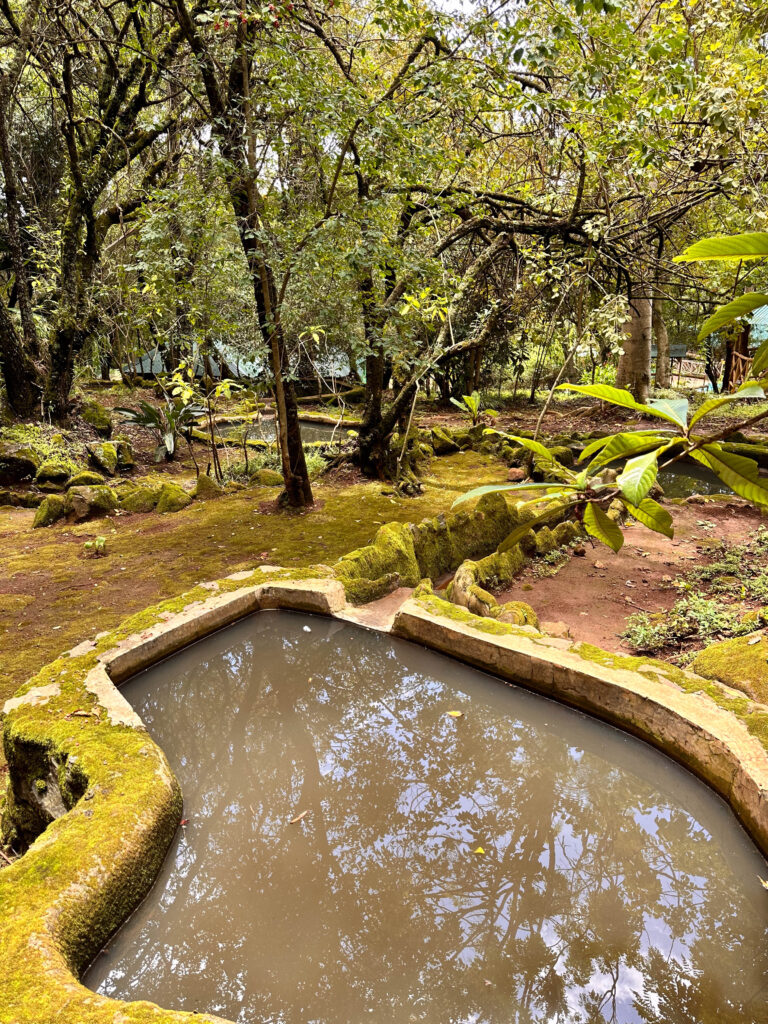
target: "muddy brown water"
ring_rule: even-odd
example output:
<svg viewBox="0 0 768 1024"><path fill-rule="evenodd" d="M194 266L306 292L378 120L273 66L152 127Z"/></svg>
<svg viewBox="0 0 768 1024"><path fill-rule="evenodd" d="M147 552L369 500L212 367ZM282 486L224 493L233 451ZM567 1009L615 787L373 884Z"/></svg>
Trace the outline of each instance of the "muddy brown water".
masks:
<svg viewBox="0 0 768 1024"><path fill-rule="evenodd" d="M314 422L302 419L300 423L301 436L304 443L322 441L343 443L349 440L348 433L349 427L342 424L335 426L331 424ZM274 442L276 438L276 429L274 417L265 417L257 423L248 423L247 438ZM222 427L222 432L226 438L242 431L242 425Z"/></svg>
<svg viewBox="0 0 768 1024"><path fill-rule="evenodd" d="M154 889L83 979L93 990L124 999L148 999L170 1008L213 1012L244 1024L348 1024L419 1021L431 1024L603 1024L729 1024L768 1021L768 892L760 885L768 867L722 801L685 770L638 740L580 714L417 646L332 620L281 612L250 617L129 681L123 690L169 758L184 790L186 826L180 829Z"/></svg>

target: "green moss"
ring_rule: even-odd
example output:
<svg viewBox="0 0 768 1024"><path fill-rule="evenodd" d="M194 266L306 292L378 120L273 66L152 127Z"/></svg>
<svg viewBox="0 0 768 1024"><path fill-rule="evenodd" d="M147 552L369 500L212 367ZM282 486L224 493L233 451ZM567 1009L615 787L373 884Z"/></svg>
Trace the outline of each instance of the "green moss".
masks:
<svg viewBox="0 0 768 1024"><path fill-rule="evenodd" d="M474 615L466 609L433 595L427 595L420 598L418 603L432 614L440 616L468 625L481 632L496 636L516 636L525 635L530 637L529 629L521 633L520 627L509 623L497 621L496 619Z"/></svg>
<svg viewBox="0 0 768 1024"><path fill-rule="evenodd" d="M47 483L65 484L71 474L70 469L68 465L54 460L47 460L40 465L35 477L35 482L39 485Z"/></svg>
<svg viewBox="0 0 768 1024"><path fill-rule="evenodd" d="M195 486L191 493L193 498L200 500L205 500L221 496L223 489L216 481L206 474L200 474L196 481Z"/></svg>
<svg viewBox="0 0 768 1024"><path fill-rule="evenodd" d="M151 478L146 478L135 485L118 491L118 499L121 507L127 511L137 513L145 513L153 511L157 505L164 485L161 481L156 481Z"/></svg>
<svg viewBox="0 0 768 1024"><path fill-rule="evenodd" d="M729 686L742 691L757 701L768 704L768 639L762 636L755 644L754 637L741 636L710 645L698 654L690 666L696 673L706 678L719 680Z"/></svg>
<svg viewBox="0 0 768 1024"><path fill-rule="evenodd" d="M277 471L269 469L259 469L254 477L255 482L263 486L274 487L282 487L284 483L282 475Z"/></svg>
<svg viewBox="0 0 768 1024"><path fill-rule="evenodd" d="M499 621L519 625L528 625L538 629L539 625L538 616L532 607L526 603L521 601L511 601L497 606L494 613L494 617Z"/></svg>
<svg viewBox="0 0 768 1024"><path fill-rule="evenodd" d="M43 500L39 506L35 515L33 523L33 529L45 527L49 526L65 516L67 509L65 499L56 495L50 495Z"/></svg>
<svg viewBox="0 0 768 1024"><path fill-rule="evenodd" d="M116 510L118 502L115 492L109 486L99 485L97 486L73 486L67 491L66 504L67 512L77 521L109 515Z"/></svg>
<svg viewBox="0 0 768 1024"><path fill-rule="evenodd" d="M115 475L118 467L118 459L117 448L115 444L110 442L92 444L88 446L88 452L91 460L98 470L111 477Z"/></svg>
<svg viewBox="0 0 768 1024"><path fill-rule="evenodd" d="M165 483L161 489L156 506L156 511L160 514L177 512L191 504L192 500L191 496L178 484L170 483Z"/></svg>
<svg viewBox="0 0 768 1024"><path fill-rule="evenodd" d="M109 438L112 433L113 426L110 412L96 400L85 401L81 413L82 419L96 430L99 435L105 438Z"/></svg>
<svg viewBox="0 0 768 1024"><path fill-rule="evenodd" d="M100 485L105 483L105 477L101 474L97 472L89 470L84 470L72 476L66 484L67 488L82 486L93 486Z"/></svg>

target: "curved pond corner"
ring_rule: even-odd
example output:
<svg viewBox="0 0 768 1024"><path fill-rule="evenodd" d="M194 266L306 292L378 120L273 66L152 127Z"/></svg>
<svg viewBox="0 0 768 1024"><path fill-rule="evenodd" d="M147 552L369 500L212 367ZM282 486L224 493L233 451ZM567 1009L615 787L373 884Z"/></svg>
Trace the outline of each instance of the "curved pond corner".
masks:
<svg viewBox="0 0 768 1024"><path fill-rule="evenodd" d="M466 667L472 665L610 721L665 750L721 793L763 852L768 852L768 753L752 730L768 710L725 688L656 662L622 658L471 615L432 596L406 602L389 631L432 650L350 626L342 583L316 570L241 572L149 610L44 668L5 708L4 740L12 778L8 822L39 836L22 859L0 873L1 1024L186 1024L230 1019L239 1021L378 1020L403 1020L689 1022L766 1021L766 866L723 804L687 773L628 735ZM150 896L87 975L98 993L77 982L107 937L147 895L170 842L172 851ZM127 688L152 735L113 684L154 666ZM154 734L184 784L186 825L173 837L182 812L176 780ZM276 607L337 619L250 615Z"/></svg>
<svg viewBox="0 0 768 1024"><path fill-rule="evenodd" d="M712 1011L721 1024L758 1020L768 1005L768 894L760 884L766 865L724 804L688 773L636 739L578 713L412 644L316 617L284 613L245 620L131 680L123 691L167 755L185 794L185 820L152 893L85 976L86 984L113 998L150 1000L184 1011L209 1010L245 1024L313 1021L344 1024L366 1020L472 1021L545 1020L634 1022L650 1006L657 1021L701 1020ZM674 1014L664 1008L674 991Z"/></svg>

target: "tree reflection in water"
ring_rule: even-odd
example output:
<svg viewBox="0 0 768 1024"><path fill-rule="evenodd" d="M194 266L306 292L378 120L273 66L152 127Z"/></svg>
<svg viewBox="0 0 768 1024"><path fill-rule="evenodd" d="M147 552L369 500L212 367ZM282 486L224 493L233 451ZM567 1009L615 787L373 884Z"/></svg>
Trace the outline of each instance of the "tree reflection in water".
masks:
<svg viewBox="0 0 768 1024"><path fill-rule="evenodd" d="M243 1022L436 1022L692 1024L768 1021L768 895L758 883L765 865L722 803L687 773L637 740L433 653L332 621L283 613L258 616L215 636L135 679L125 690L170 758L182 785L189 825L178 838L154 891L84 980L105 994L218 1013Z"/></svg>

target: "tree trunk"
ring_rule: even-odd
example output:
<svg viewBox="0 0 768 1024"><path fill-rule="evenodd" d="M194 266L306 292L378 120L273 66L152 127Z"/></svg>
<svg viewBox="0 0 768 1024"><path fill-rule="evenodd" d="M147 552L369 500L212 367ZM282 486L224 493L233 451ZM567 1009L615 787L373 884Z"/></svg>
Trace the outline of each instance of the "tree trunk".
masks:
<svg viewBox="0 0 768 1024"><path fill-rule="evenodd" d="M652 325L652 303L647 285L642 282L638 282L633 285L630 301L630 318L625 327L625 336L623 352L620 358L617 373L617 385L630 389L636 401L646 403L649 398Z"/></svg>
<svg viewBox="0 0 768 1024"><path fill-rule="evenodd" d="M656 293L653 300L652 313L652 323L657 352L656 360L655 383L658 388L670 388L671 374L670 348L667 327L663 316L662 303L660 296Z"/></svg>

